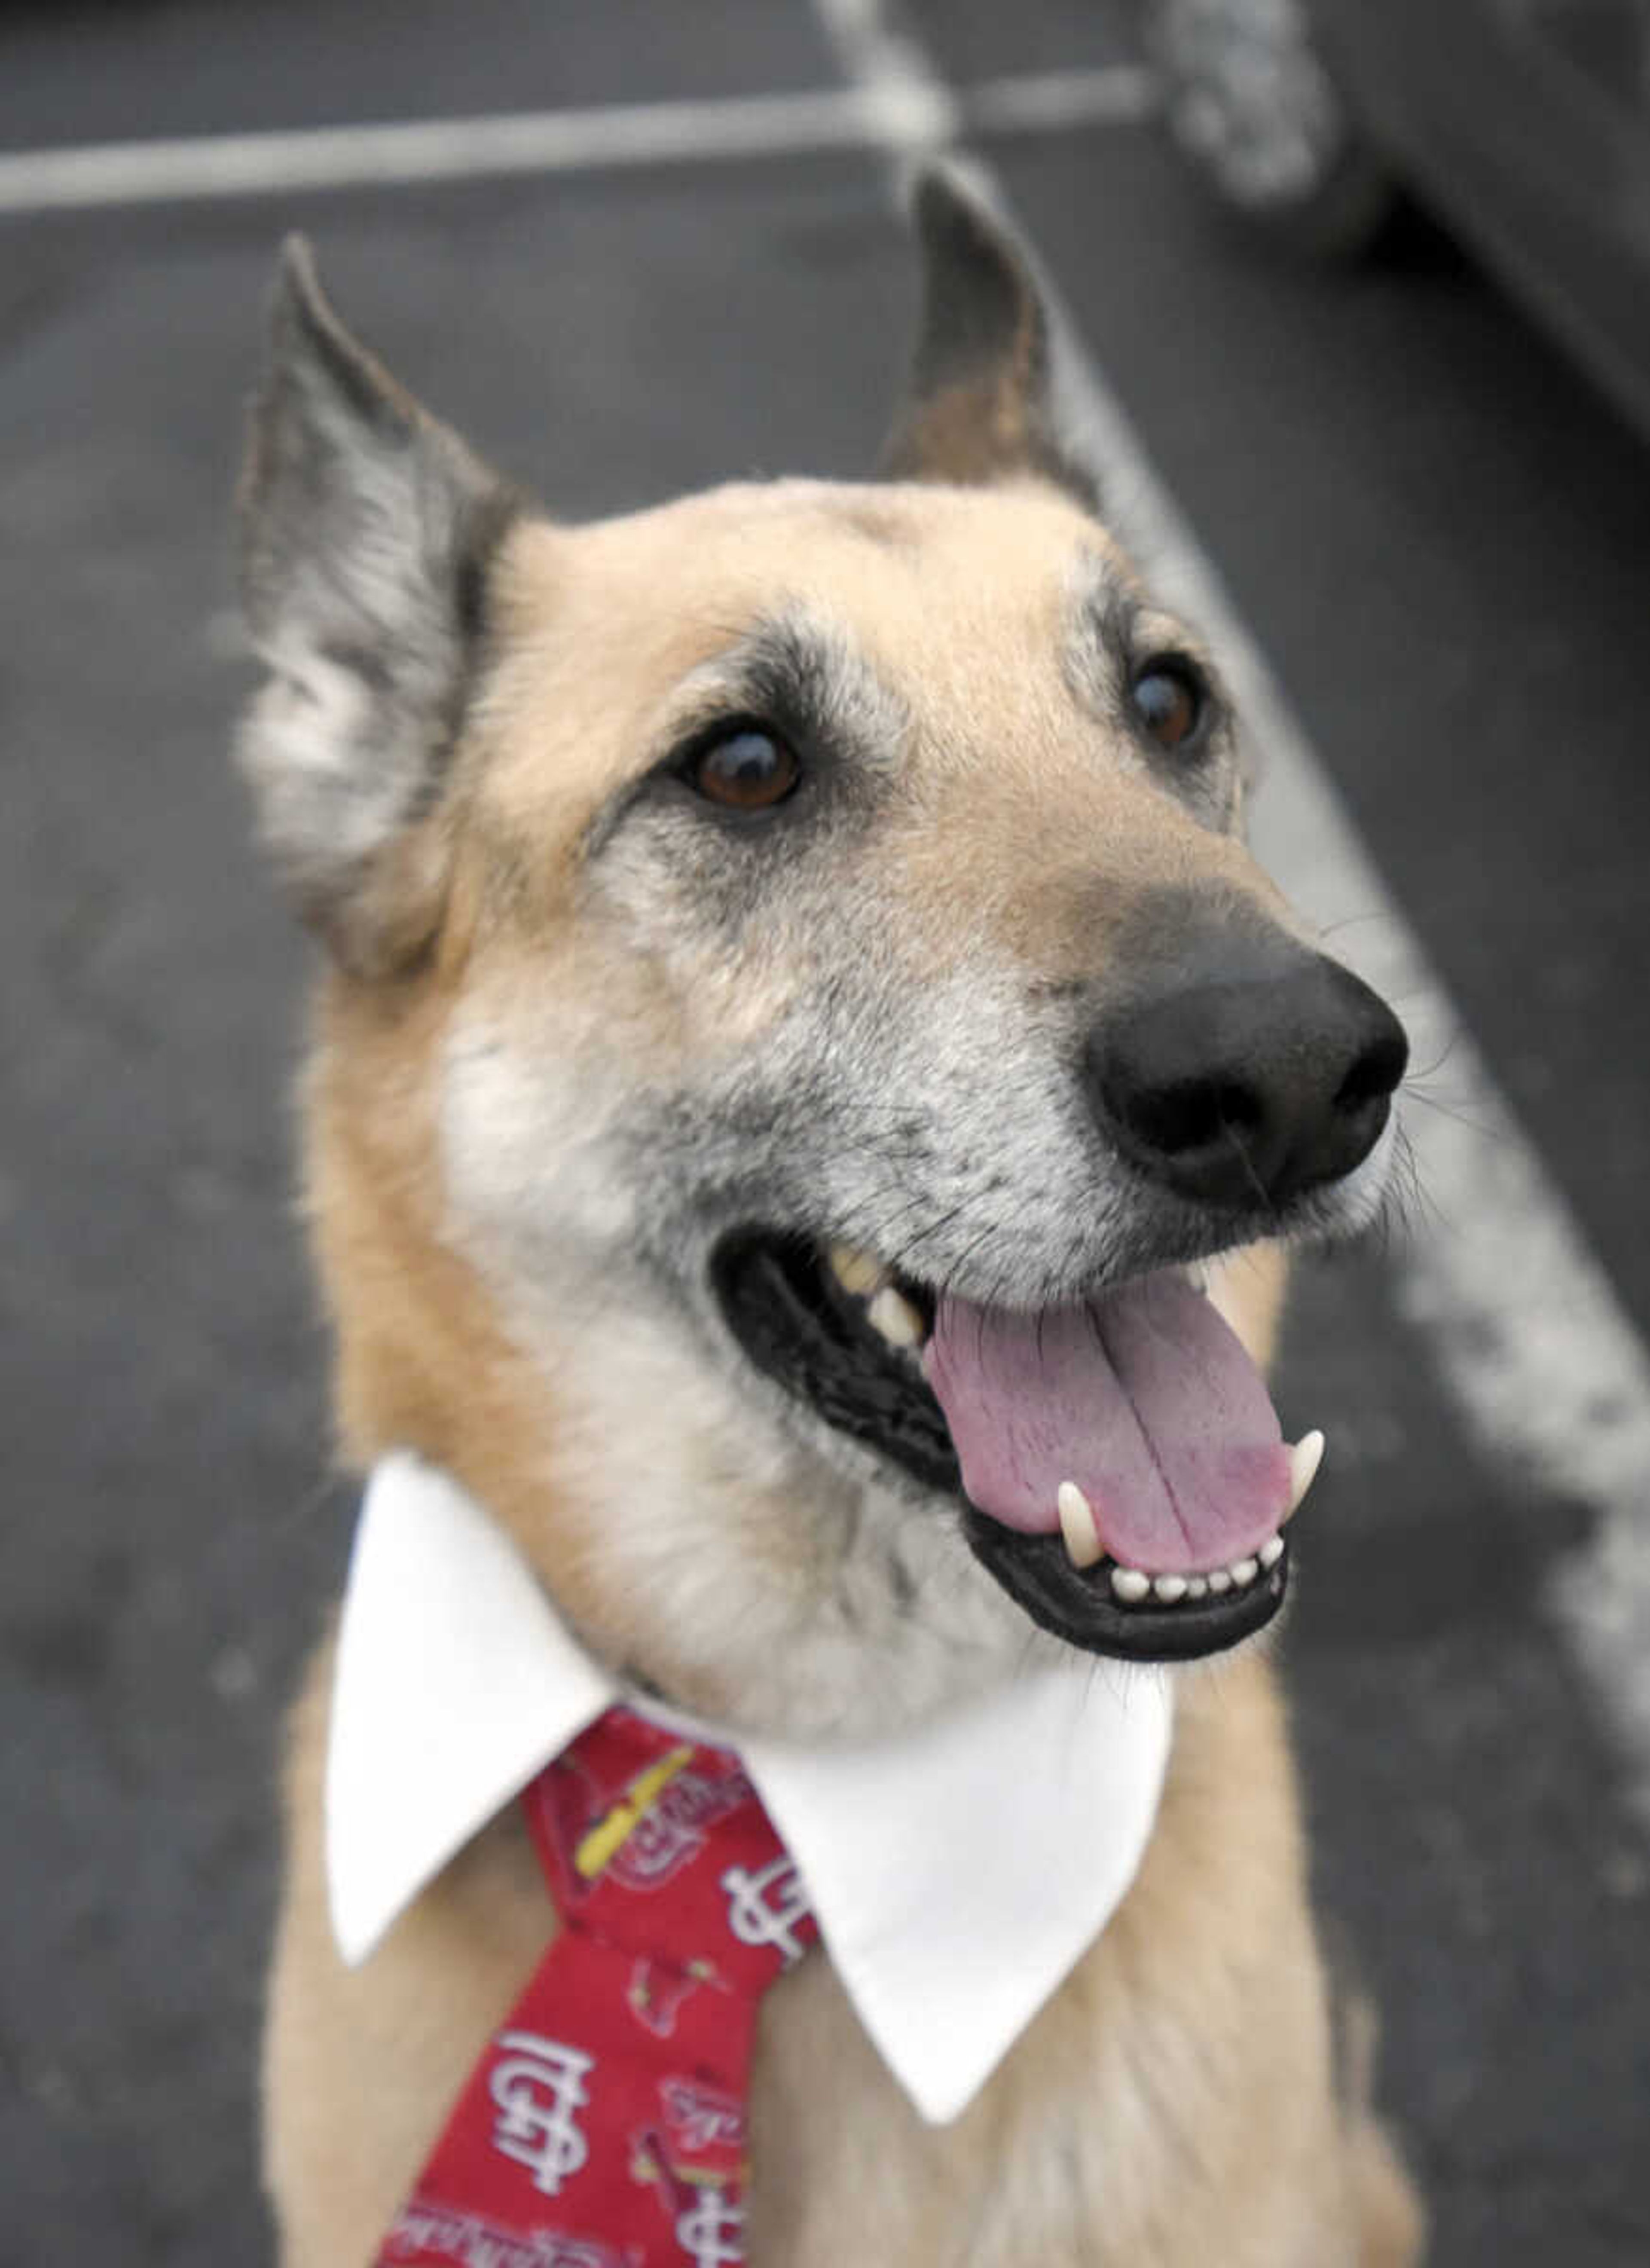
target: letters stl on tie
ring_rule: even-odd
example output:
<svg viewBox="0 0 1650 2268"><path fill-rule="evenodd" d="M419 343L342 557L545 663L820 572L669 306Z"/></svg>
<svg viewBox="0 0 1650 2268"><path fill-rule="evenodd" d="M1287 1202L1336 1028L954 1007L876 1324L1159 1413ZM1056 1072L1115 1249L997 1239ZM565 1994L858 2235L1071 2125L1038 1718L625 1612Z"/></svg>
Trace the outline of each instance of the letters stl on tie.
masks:
<svg viewBox="0 0 1650 2268"><path fill-rule="evenodd" d="M589 1728L527 1788L523 1804L562 1926L519 1999L490 2041L417 2183L379 2252L377 2268L726 2268L743 2262L747 2075L761 1992L813 1942L817 1932L801 1883L734 1754L681 1740L628 1710L613 1709Z"/></svg>

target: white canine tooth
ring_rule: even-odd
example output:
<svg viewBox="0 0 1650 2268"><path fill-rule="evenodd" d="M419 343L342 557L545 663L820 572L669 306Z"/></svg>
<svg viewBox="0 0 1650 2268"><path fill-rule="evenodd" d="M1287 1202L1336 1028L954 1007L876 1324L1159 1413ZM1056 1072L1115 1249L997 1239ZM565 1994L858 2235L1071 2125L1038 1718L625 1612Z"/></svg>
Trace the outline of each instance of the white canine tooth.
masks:
<svg viewBox="0 0 1650 2268"><path fill-rule="evenodd" d="M1210 1272L1207 1263L1201 1260L1186 1264L1183 1273L1192 1287L1206 1296L1210 1289Z"/></svg>
<svg viewBox="0 0 1650 2268"><path fill-rule="evenodd" d="M1282 1555L1285 1546L1280 1535L1274 1534L1268 1541L1260 1547L1257 1557L1260 1566L1263 1569L1269 1569L1274 1565Z"/></svg>
<svg viewBox="0 0 1650 2268"><path fill-rule="evenodd" d="M1152 1587L1151 1578L1139 1571L1115 1565L1110 1577L1112 1591L1119 1600L1130 1603L1137 1603L1146 1596Z"/></svg>
<svg viewBox="0 0 1650 2268"><path fill-rule="evenodd" d="M870 1301L867 1312L870 1322L886 1340L897 1348L910 1348L918 1345L924 1336L923 1322L916 1308L895 1286L885 1285Z"/></svg>
<svg viewBox="0 0 1650 2268"><path fill-rule="evenodd" d="M1094 1565L1101 1557L1103 1550L1091 1506L1078 1484L1068 1480L1060 1483L1056 1498L1062 1532L1070 1558L1075 1566L1082 1570Z"/></svg>
<svg viewBox="0 0 1650 2268"><path fill-rule="evenodd" d="M1189 1599L1195 1601L1204 1599L1209 1588L1209 1579L1200 1574L1190 1577L1187 1580L1186 1594Z"/></svg>
<svg viewBox="0 0 1650 2268"><path fill-rule="evenodd" d="M1210 1571L1206 1578L1209 1592L1214 1595L1223 1595L1232 1586L1232 1578L1225 1567Z"/></svg>
<svg viewBox="0 0 1650 2268"><path fill-rule="evenodd" d="M1246 1557L1231 1564L1228 1572L1234 1586L1241 1587L1250 1584L1256 1578L1259 1571L1259 1562L1256 1557Z"/></svg>
<svg viewBox="0 0 1650 2268"><path fill-rule="evenodd" d="M1173 1604L1182 1599L1186 1594L1188 1587L1186 1579L1177 1574L1164 1574L1155 1578L1152 1587L1158 1599L1165 1604Z"/></svg>
<svg viewBox="0 0 1650 2268"><path fill-rule="evenodd" d="M1293 1516L1303 1500L1317 1473L1325 1447L1325 1437L1322 1431L1315 1429L1288 1449L1290 1473L1290 1493L1285 1521Z"/></svg>
<svg viewBox="0 0 1650 2268"><path fill-rule="evenodd" d="M833 1272L843 1287L855 1297L868 1297L880 1287L886 1279L887 1270L873 1256L860 1249L839 1243L830 1245L828 1256Z"/></svg>

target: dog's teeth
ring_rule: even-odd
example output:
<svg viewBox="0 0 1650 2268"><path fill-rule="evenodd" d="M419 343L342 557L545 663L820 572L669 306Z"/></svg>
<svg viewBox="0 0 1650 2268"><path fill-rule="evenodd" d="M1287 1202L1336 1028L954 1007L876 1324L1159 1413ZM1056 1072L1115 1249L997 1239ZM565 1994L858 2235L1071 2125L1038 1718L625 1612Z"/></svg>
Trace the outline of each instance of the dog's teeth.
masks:
<svg viewBox="0 0 1650 2268"><path fill-rule="evenodd" d="M1288 1449L1290 1473L1290 1494L1284 1521L1293 1517L1310 1488L1319 1469L1325 1446L1325 1437L1322 1431L1315 1429Z"/></svg>
<svg viewBox="0 0 1650 2268"><path fill-rule="evenodd" d="M843 1289L855 1297L870 1297L886 1282L887 1270L873 1256L860 1249L839 1243L830 1245L828 1256L832 1271Z"/></svg>
<svg viewBox="0 0 1650 2268"><path fill-rule="evenodd" d="M1169 1572L1153 1576L1143 1571L1114 1565L1109 1572L1113 1594L1124 1603L1136 1604L1149 1599L1164 1606L1220 1596L1254 1583L1262 1569L1275 1566L1284 1550L1282 1538L1274 1535L1257 1553L1240 1558L1229 1566L1187 1575ZM1085 1512L1087 1505L1072 1484L1062 1487L1062 1524L1066 1525L1065 1491L1068 1488Z"/></svg>
<svg viewBox="0 0 1650 2268"><path fill-rule="evenodd" d="M889 1344L903 1350L919 1345L924 1335L923 1321L917 1309L895 1287L885 1284L871 1300L867 1311L869 1322Z"/></svg>
<svg viewBox="0 0 1650 2268"><path fill-rule="evenodd" d="M1091 1506L1080 1488L1070 1480L1060 1483L1057 1494L1057 1504L1062 1533L1069 1556L1074 1566L1083 1570L1095 1564L1102 1555L1103 1550Z"/></svg>
<svg viewBox="0 0 1650 2268"><path fill-rule="evenodd" d="M1211 1286L1210 1270L1206 1263L1199 1261L1185 1264L1183 1271L1186 1279L1194 1289L1207 1296Z"/></svg>

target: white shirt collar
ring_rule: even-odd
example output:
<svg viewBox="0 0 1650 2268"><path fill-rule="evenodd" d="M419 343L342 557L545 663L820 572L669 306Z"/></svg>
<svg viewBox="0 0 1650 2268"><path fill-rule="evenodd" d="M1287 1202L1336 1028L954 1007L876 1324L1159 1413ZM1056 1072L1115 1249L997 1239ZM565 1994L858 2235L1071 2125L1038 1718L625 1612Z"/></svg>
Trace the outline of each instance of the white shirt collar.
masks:
<svg viewBox="0 0 1650 2268"><path fill-rule="evenodd" d="M1116 1907L1133 1878L1154 1822L1170 1738L1170 1685L1165 1675L1073 1656L920 1728L872 1743L799 1745L748 1738L733 1742L807 1884L830 1958L867 2032L922 2115L933 2124L956 2117ZM460 1848L605 1707L628 1695L575 1644L505 1531L446 1476L406 1454L379 1466L365 1493L346 1591L338 1646L326 1788L327 1859L335 1936L347 1964L365 1961L398 1915Z"/></svg>

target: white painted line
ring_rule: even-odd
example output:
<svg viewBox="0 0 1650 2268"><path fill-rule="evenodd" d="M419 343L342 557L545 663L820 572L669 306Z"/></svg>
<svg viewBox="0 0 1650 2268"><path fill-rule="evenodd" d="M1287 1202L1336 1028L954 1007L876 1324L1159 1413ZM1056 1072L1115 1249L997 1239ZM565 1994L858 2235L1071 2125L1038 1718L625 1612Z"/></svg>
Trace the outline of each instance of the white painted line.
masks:
<svg viewBox="0 0 1650 2268"><path fill-rule="evenodd" d="M1522 1469L1594 1513L1594 1540L1569 1556L1550 1602L1619 1745L1634 1803L1650 1819L1650 1359L1569 1209L1470 1042L1411 930L1366 855L1333 787L1214 568L1153 467L1116 397L1079 348L1067 321L1059 366L1075 412L1086 421L1123 533L1167 595L1207 632L1238 688L1266 774L1253 829L1257 853L1299 906L1326 928L1336 924L1335 949L1401 1003L1422 1066L1447 1053L1452 1111L1410 1105L1403 1116L1426 1204L1426 1217L1396 1257L1397 1290L1403 1309L1435 1348L1441 1376L1491 1464ZM939 76L909 38L885 46L879 0L814 0L818 15L851 80L915 97L927 77L935 117L944 110ZM989 170L975 162L971 170L996 195Z"/></svg>
<svg viewBox="0 0 1650 2268"><path fill-rule="evenodd" d="M934 145L956 140L960 122L954 112L954 94L916 36L889 24L882 0L814 0L814 10L849 85L866 91L879 89L912 101L927 100L935 122L932 141Z"/></svg>
<svg viewBox="0 0 1650 2268"><path fill-rule="evenodd" d="M1151 80L1145 71L1122 65L1113 69L1011 77L984 81L956 94L888 77L843 88L756 96L96 145L0 155L0 214L413 185L437 181L784 158L842 149L922 150L962 129L985 134L1035 133L1136 122L1151 110Z"/></svg>
<svg viewBox="0 0 1650 2268"><path fill-rule="evenodd" d="M985 136L1065 131L1104 124L1120 125L1143 122L1155 113L1158 97L1153 76L1145 68L1121 64L1084 71L1072 70L1009 77L976 84L957 92L961 132Z"/></svg>

